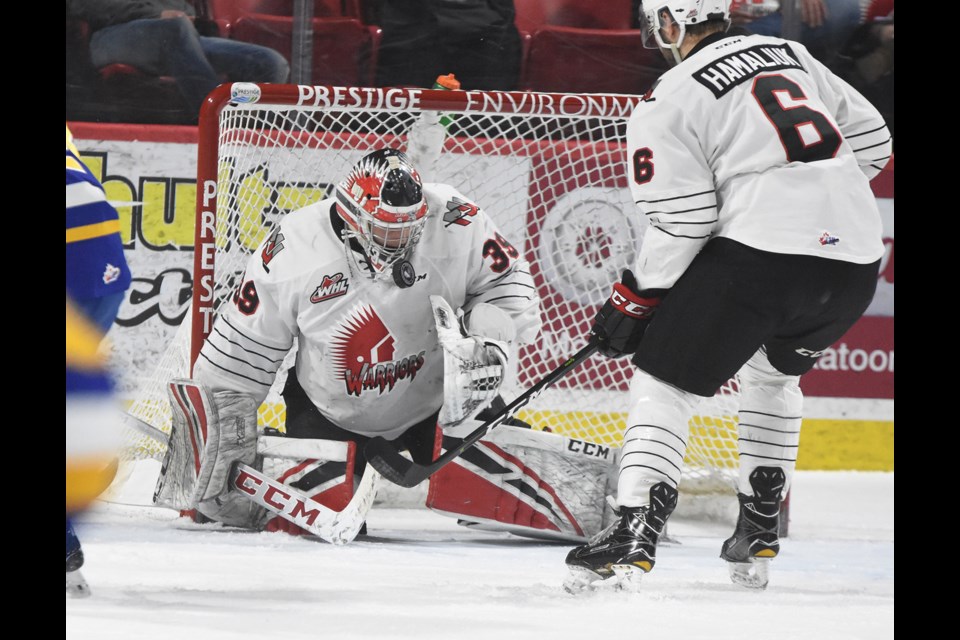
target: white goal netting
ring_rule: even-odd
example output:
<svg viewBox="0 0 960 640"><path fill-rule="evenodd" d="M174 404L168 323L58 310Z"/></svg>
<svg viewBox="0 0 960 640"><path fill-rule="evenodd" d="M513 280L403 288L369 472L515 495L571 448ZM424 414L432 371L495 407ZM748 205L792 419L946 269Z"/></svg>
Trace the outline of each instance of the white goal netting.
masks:
<svg viewBox="0 0 960 640"><path fill-rule="evenodd" d="M198 232L193 308L153 375L139 391L129 412L162 433L170 432L170 416L163 385L173 377L189 377L191 359L219 306L231 296L249 256L284 214L322 198L363 154L386 145L411 152L425 181L449 182L484 208L529 262L542 301L543 329L536 342L521 349L517 378L503 396L508 402L560 364L585 343L593 317L624 269L633 263L646 223L636 214L626 179L625 123L638 97L622 96L303 87L288 85L236 85L219 88L220 104L208 104L202 112L198 169ZM626 419L630 359L613 360L596 356L539 397L517 416L538 428L618 448ZM737 384L732 380L714 398L704 401L692 423L682 491L723 491L731 493L736 466ZM286 375L281 374L260 411L261 426L284 427L284 407L279 393ZM164 444L132 431L129 457L162 459ZM437 111L444 112L443 124L437 122Z"/></svg>

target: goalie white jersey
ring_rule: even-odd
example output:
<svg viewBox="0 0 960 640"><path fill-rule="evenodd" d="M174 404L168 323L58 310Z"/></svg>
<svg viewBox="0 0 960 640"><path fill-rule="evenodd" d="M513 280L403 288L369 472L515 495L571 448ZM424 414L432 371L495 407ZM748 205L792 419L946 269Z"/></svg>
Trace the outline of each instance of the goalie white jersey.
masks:
<svg viewBox="0 0 960 640"><path fill-rule="evenodd" d="M863 264L874 262L883 255L881 218L868 182L888 162L892 146L890 133L878 111L861 95L815 60L802 45L769 36L707 36L680 64L666 72L633 112L627 131L632 196L650 224L634 271L642 288L670 288L710 237L722 236L768 252L810 255Z"/></svg>
<svg viewBox="0 0 960 640"><path fill-rule="evenodd" d="M514 320L519 344L535 338L540 328L539 301L526 259L499 232L489 215L449 185L427 183L422 186L430 213L423 234L410 259L416 273L413 285L401 289L387 274L375 280L358 270L339 236L340 220L331 197L287 215L251 257L231 305L225 305L201 351L194 370L194 379L214 389L230 389L251 394L259 403L265 398L283 359L297 338L296 374L306 394L325 417L342 428L363 435L379 435L392 439L439 410L443 401L444 356L437 337L429 296L438 294L467 313L481 301L498 306Z"/></svg>

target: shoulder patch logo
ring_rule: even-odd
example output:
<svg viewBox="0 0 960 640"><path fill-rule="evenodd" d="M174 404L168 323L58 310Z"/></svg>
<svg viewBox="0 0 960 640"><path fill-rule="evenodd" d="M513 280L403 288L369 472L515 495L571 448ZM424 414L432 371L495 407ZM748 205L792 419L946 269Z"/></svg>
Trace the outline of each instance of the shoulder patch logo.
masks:
<svg viewBox="0 0 960 640"><path fill-rule="evenodd" d="M464 226L470 225L470 219L478 213L479 208L474 204L456 197L453 197L445 204L446 210L443 217L446 226L453 224Z"/></svg>
<svg viewBox="0 0 960 640"><path fill-rule="evenodd" d="M104 284L109 284L117 280L120 276L121 272L120 268L113 265L107 263L102 279Z"/></svg>
<svg viewBox="0 0 960 640"><path fill-rule="evenodd" d="M283 243L284 237L277 226L267 240L261 253L261 257L264 270L269 273L268 265L284 247Z"/></svg>
<svg viewBox="0 0 960 640"><path fill-rule="evenodd" d="M652 102L657 99L653 97L653 93L660 82L659 77L644 94L641 98L641 101L646 102Z"/></svg>
<svg viewBox="0 0 960 640"><path fill-rule="evenodd" d="M311 303L315 304L338 297L345 295L348 291L349 283L348 279L341 273L337 273L331 276L324 275L322 282L310 296Z"/></svg>

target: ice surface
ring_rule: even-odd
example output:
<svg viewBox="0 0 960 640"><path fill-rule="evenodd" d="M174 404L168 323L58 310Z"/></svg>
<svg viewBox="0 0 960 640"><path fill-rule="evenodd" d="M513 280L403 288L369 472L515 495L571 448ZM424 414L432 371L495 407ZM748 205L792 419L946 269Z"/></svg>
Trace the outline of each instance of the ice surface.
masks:
<svg viewBox="0 0 960 640"><path fill-rule="evenodd" d="M567 545L543 543L500 534L463 529L453 520L424 510L374 508L368 520L369 534L344 547L278 533L251 533L192 523L169 510L130 504L100 503L76 524L87 558L83 569L93 597L66 601L66 638L205 640L243 638L384 639L608 639L811 640L881 639L894 637L893 473L797 472L794 483L790 537L782 541L781 555L772 562L770 587L757 593L732 585L718 553L730 525L673 519L670 532L680 543L660 547L656 569L646 577L640 594L595 593L572 597L561 589ZM112 499L135 503L153 488L133 477L130 486L143 485L139 498L133 489Z"/></svg>

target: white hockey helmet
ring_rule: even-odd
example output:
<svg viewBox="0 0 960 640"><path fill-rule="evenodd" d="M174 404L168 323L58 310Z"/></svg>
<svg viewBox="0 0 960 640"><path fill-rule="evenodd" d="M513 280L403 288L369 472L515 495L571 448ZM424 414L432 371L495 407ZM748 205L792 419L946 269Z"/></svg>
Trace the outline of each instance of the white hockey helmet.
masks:
<svg viewBox="0 0 960 640"><path fill-rule="evenodd" d="M423 194L421 178L405 154L396 149L386 148L369 153L359 160L336 188L337 210L346 224L344 232L346 239L356 239L366 255L374 277L390 269L393 264L402 259L408 259L423 232L427 214L427 205Z"/></svg>
<svg viewBox="0 0 960 640"><path fill-rule="evenodd" d="M646 48L659 48L671 50L677 63L681 61L679 49L689 26L722 21L729 25L731 0L642 0L642 27L643 43ZM662 30L670 21L675 22L681 31L677 42L671 43L664 39Z"/></svg>

